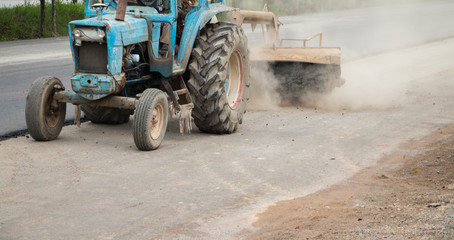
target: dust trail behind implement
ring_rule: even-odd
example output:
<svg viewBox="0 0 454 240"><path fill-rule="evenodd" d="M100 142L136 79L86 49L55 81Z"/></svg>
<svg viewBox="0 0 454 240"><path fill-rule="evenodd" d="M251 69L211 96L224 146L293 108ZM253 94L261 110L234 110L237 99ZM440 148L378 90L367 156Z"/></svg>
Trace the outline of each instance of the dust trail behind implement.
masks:
<svg viewBox="0 0 454 240"><path fill-rule="evenodd" d="M277 90L278 88L278 81L270 70L269 64L263 62L259 63L253 63L251 71L251 80L250 95L248 105L248 109L253 110L271 110L280 108L281 98Z"/></svg>
<svg viewBox="0 0 454 240"><path fill-rule="evenodd" d="M453 6L451 1L444 1L417 3L413 1L408 1L399 5L371 8L366 11L347 10L349 17L340 21L335 21L336 17L346 13L342 11L336 12L311 14L280 18L284 24L281 28L281 38L292 38L307 37L316 32L323 32L323 46L340 46L342 50L342 77L345 81L344 85L335 89L330 93L321 94L312 92L302 91L298 103L292 102L293 106L323 109L327 111L349 110L356 111L371 109L385 109L403 106L410 101L408 92L413 83L407 81L412 77L425 75L424 70L420 66L426 61L438 61L438 56L433 56L429 53L425 56L395 56L391 52L395 51L406 52L406 48L418 46L429 42L452 38L454 33L449 24L453 19L453 15L447 13L452 11ZM266 84L259 87L260 91L254 91L251 97L250 109L263 109L268 107L273 110L277 106L287 106L282 100L282 95L289 96L290 92L277 94L282 88L281 82L273 78L273 74L263 72L271 68L263 67L252 71L252 86ZM388 54L387 61L378 60L372 56L380 54ZM365 65L359 59L372 59L373 64ZM255 36L252 32L250 41L254 47L256 43ZM269 82L265 82L263 75L268 77ZM397 71L392 72L384 70L390 68Z"/></svg>
<svg viewBox="0 0 454 240"><path fill-rule="evenodd" d="M348 110L352 111L377 110L381 110L393 108L399 108L411 103L413 101L411 93L418 90L423 90L432 94L437 94L431 91L433 83L429 79L421 76L430 76L430 74L440 74L431 70L419 66L423 65L428 59L437 60L440 69L449 69L453 62L444 61L435 53L418 46L397 52L392 52L377 56L370 57L355 61L352 61L342 65L342 75L345 80L345 84L329 93L301 92L300 104L292 104L300 107L315 108L326 111L333 111ZM271 72L265 67L253 69L252 84L252 89L257 88L252 92L251 99L250 109L272 109L278 107L284 107L282 97L278 92L278 83ZM434 43L434 47L448 45L454 41L454 37L440 42ZM420 79L424 84L412 82L412 79ZM454 49L447 48L446 51L451 51L454 55Z"/></svg>

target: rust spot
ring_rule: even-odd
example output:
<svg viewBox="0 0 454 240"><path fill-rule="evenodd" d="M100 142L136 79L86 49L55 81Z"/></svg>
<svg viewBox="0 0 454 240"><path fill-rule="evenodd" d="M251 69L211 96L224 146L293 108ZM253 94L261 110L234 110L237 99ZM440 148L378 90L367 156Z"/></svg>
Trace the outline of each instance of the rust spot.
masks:
<svg viewBox="0 0 454 240"><path fill-rule="evenodd" d="M105 91L104 91L97 89L93 89L82 87L84 88L80 88L78 92L78 93L89 94L96 94L94 95L101 94L105 94Z"/></svg>

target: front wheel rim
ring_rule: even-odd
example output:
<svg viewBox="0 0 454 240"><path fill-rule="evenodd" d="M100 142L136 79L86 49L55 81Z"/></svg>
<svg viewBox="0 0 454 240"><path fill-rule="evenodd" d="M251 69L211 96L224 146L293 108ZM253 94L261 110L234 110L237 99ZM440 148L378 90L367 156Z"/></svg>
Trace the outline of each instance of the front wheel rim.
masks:
<svg viewBox="0 0 454 240"><path fill-rule="evenodd" d="M228 62L226 72L227 70L227 75L225 83L226 95L228 103L231 109L236 109L240 103L242 97L244 77L244 73L242 61L241 54L237 49L231 55Z"/></svg>
<svg viewBox="0 0 454 240"><path fill-rule="evenodd" d="M52 91L47 98L44 104L45 104L44 109L44 115L45 121L48 127L52 128L56 127L60 120L61 111L60 107L60 103L56 102L53 98L55 91Z"/></svg>
<svg viewBox="0 0 454 240"><path fill-rule="evenodd" d="M159 104L153 109L152 114L152 116L150 122L150 133L151 137L153 140L157 140L160 136L161 134L164 121L164 109L162 105L160 104Z"/></svg>

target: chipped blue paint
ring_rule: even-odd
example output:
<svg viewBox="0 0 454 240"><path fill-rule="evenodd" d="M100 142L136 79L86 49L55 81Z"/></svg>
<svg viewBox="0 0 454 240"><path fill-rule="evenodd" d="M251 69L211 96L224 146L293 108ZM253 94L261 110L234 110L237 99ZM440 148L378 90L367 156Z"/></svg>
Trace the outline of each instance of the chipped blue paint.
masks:
<svg viewBox="0 0 454 240"><path fill-rule="evenodd" d="M84 12L86 20L88 18L95 17L96 15L96 10L91 7L94 3L94 0L87 0L85 5ZM106 13L107 11L111 11L115 12L117 7L117 4L112 0L104 0L104 4L105 4L108 6L106 11L103 12Z"/></svg>
<svg viewBox="0 0 454 240"><path fill-rule="evenodd" d="M152 50L155 57L155 58L159 58L159 40L161 33L161 23L157 22L153 24L152 33Z"/></svg>
<svg viewBox="0 0 454 240"><path fill-rule="evenodd" d="M121 73L123 50L123 46L125 46L137 43L148 41L148 33L146 20L141 18L137 18L127 15L126 14L125 21L115 21L115 14L104 14L102 21L97 20L95 17L83 20L78 20L70 22L70 32L77 26L81 26L104 27L106 30L106 36L108 55L109 70L111 74L117 74ZM71 44L73 56L74 56L74 52L75 45ZM73 57L75 63L77 64L77 60ZM73 42L72 36L69 41Z"/></svg>
<svg viewBox="0 0 454 240"><path fill-rule="evenodd" d="M137 18L130 15L125 15L125 21L115 21L115 11L104 11L102 20L97 20L95 16L81 20L73 21L69 23L69 31L71 48L75 69L78 69L77 48L73 43L74 39L72 32L77 26L88 26L102 28L106 30L106 37L108 65L108 74L98 75L96 79L99 84L95 87L83 83L86 76L88 78L93 75L88 74L76 73L71 80L73 91L85 98L91 100L99 99L117 91L117 80L121 79L119 76L122 70L123 50L123 46L144 42L148 41L148 26L146 20L142 18ZM88 0L86 6L90 3Z"/></svg>
<svg viewBox="0 0 454 240"><path fill-rule="evenodd" d="M225 0L221 3L209 4L205 1L201 1L201 3L187 14L185 20L185 28L184 28L180 44L180 49L176 61L179 68L173 74L180 74L185 72L194 43L197 36L200 30L215 16L226 12L230 12L235 9L230 7L225 6Z"/></svg>
<svg viewBox="0 0 454 240"><path fill-rule="evenodd" d="M62 92L58 92L58 93L61 97L59 101L75 104L82 104L87 103L93 101L84 98L76 93L64 91L60 91Z"/></svg>
<svg viewBox="0 0 454 240"><path fill-rule="evenodd" d="M117 5L114 0L105 0L104 3L109 6L102 13L102 17L99 21L96 16L96 12L91 6L95 0L87 0L85 7L85 19L70 22L68 27L71 50L76 71L71 80L73 91L84 99L95 100L105 97L121 89L117 81L121 80L120 75L122 70L123 54L123 47L149 41L151 50L150 72L158 72L165 77L184 73L198 32L216 15L232 11L233 8L225 6L225 0L217 0L218 3L208 4L208 0L199 0L199 4L186 15L185 26L181 39L179 51L175 57L176 34L177 28L177 7L176 0L170 0L170 14L160 14L153 7L135 6L127 6L124 22L115 20L116 9ZM78 48L75 44L75 39L72 32L76 27L91 27L105 30L105 44L107 44L108 72L104 74L89 74L77 72L78 66ZM159 52L159 42L162 24L170 24L170 36L169 53L167 57L160 57ZM153 35L149 37L149 25Z"/></svg>
<svg viewBox="0 0 454 240"><path fill-rule="evenodd" d="M68 25L69 37L70 47L73 60L73 62L76 70L77 68L78 70L78 62L76 58L76 56L74 51L73 40L74 42L72 35L72 28L70 24Z"/></svg>
<svg viewBox="0 0 454 240"><path fill-rule="evenodd" d="M117 81L121 79L120 75L109 76L104 74L75 74L71 79L72 88L77 94L86 99L91 100L97 100L109 95L114 92L119 88Z"/></svg>
<svg viewBox="0 0 454 240"><path fill-rule="evenodd" d="M80 75L79 81L81 86L84 87L94 88L98 87L98 76L88 75Z"/></svg>

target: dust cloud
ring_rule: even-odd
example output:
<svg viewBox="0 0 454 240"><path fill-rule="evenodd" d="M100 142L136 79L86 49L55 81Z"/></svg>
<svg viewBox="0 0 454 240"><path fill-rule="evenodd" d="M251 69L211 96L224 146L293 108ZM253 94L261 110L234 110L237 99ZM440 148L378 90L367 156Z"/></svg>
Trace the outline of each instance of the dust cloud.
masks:
<svg viewBox="0 0 454 240"><path fill-rule="evenodd" d="M405 97L407 89L407 84L401 81L404 77L397 72L387 73L382 72L378 69L371 66L369 61L362 63L356 61L342 66L343 73L342 76L345 80L345 84L343 86L336 88L331 92L326 94L310 93L302 94L301 101L304 107L311 107L327 111L333 111L348 110L353 111L376 110L383 110L393 108L397 108L405 104L406 100Z"/></svg>
<svg viewBox="0 0 454 240"><path fill-rule="evenodd" d="M336 111L345 110L356 111L397 108L405 104L408 100L407 94L409 87L409 83L407 82L409 69L405 70L399 70L399 60L392 61L389 57L383 57L377 56L351 62L342 65L342 77L345 82L342 86L336 87L331 91L310 91L303 89L286 89L293 92L282 92L283 87L279 84L289 84L277 79L269 65L265 64L254 64L251 75L251 93L248 105L248 109L253 110L274 110L291 106L296 106L306 108L315 108L326 111ZM295 95L295 91L300 91L300 97L289 102L287 97ZM391 70L393 71L384 71L384 69Z"/></svg>
<svg viewBox="0 0 454 240"><path fill-rule="evenodd" d="M414 14L416 8L414 4L407 7L415 8L411 11L405 11L406 5L388 9L391 11L383 13L383 9L372 7L387 5L379 1L374 1L366 6L371 7L370 14L366 16L368 21L372 24L372 28L357 30L364 32L358 38L344 39L342 35L336 35L340 40L330 39L333 46L341 46L343 59L347 56L349 62L342 64L341 69L345 84L328 92L322 93L301 90L301 97L290 105L301 107L332 111L348 110L353 111L398 108L406 104L411 100L408 93L412 83L408 83L409 75L419 63L415 60L405 56L398 59L388 54L386 58L381 55L421 43L420 32L415 30L415 22L418 16ZM269 66L265 64L259 66L255 65L252 70L251 94L248 108L252 110L271 110L281 107L287 107L288 105L281 87L282 81L275 76ZM290 18L290 23L281 28L281 37L288 38L300 36L305 36L300 30L312 32L311 26L303 22L296 22L295 18ZM328 25L332 22L323 22L320 27L323 32L331 32L331 36L338 32L322 24ZM400 69L405 62L405 66L412 66L413 69ZM343 28L350 29L352 23L348 22ZM397 1L401 4L411 1ZM388 38L383 38L383 33L387 34ZM340 8L339 4L332 8ZM397 25L395 19L400 20ZM345 42L350 43L344 47Z"/></svg>
<svg viewBox="0 0 454 240"><path fill-rule="evenodd" d="M280 95L277 90L279 85L278 81L271 70L269 64L262 62L253 62L251 70L251 74L250 93L248 105L248 110L275 110L280 108L281 100Z"/></svg>

